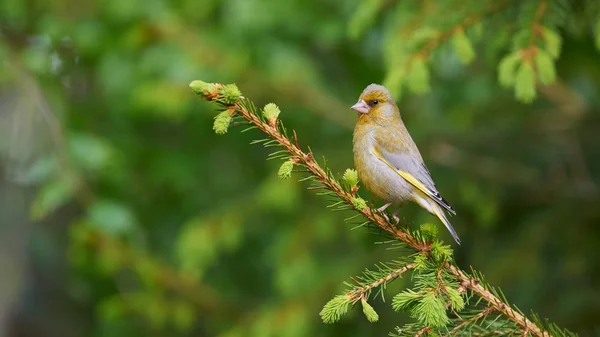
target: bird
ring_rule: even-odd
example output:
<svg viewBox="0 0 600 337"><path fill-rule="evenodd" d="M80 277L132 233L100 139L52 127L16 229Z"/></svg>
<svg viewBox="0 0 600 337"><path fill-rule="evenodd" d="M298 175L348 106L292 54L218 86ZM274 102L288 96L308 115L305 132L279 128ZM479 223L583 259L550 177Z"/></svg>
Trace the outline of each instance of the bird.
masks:
<svg viewBox="0 0 600 337"><path fill-rule="evenodd" d="M402 204L407 201L413 201L436 217L445 225L457 244L461 243L457 233L448 220L446 213L456 215L455 211L449 203L439 193L418 149L401 118L398 106L389 91L384 86L377 84L369 84L359 96L358 102L350 108L359 113L353 134L353 143L354 163L360 182L376 197L387 202L376 211L382 212L392 204ZM397 222L397 210L393 215Z"/></svg>

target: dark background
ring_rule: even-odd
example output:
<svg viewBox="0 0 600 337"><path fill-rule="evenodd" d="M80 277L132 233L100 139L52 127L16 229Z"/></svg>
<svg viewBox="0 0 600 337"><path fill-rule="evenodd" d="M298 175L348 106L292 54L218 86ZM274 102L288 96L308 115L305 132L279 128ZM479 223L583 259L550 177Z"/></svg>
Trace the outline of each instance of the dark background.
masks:
<svg viewBox="0 0 600 337"><path fill-rule="evenodd" d="M392 64L385 60L396 2L388 2L359 38L348 37L357 21L358 1L178 0L33 1L1 0L0 5L0 287L0 329L7 336L383 336L411 318L393 312L388 299L407 285L408 277L388 285L387 302L371 301L380 315L380 322L370 325L357 307L338 324L324 325L317 314L328 300L344 290L343 282L376 263L394 260L397 252L375 243L383 239L364 230L353 230L342 220L352 213L334 213L326 209L327 201L306 190L306 184L276 178L280 162L265 160L268 150L248 142L261 137L256 130L240 134L241 128L231 128L225 137L212 132L214 107L197 99L187 86L192 79L235 84L259 106L275 101L288 128L296 130L302 146L310 145L317 157L325 156L334 173L352 167L352 130L357 114L349 109L367 84L383 81ZM431 91L420 96L403 91L399 110L441 191L458 213L451 219L464 244L454 248L458 265L467 270L471 266L484 273L491 284L501 287L511 302L526 312L530 310L584 336L600 334L599 242L600 238L600 52L595 48L592 28L584 25L591 15L575 2L567 24L559 30L564 39L555 83L538 88L537 98L531 105L518 102L513 92L498 85L497 67L500 56L510 51L510 43L491 46L495 36L513 34L509 23L476 42L477 59L467 67L460 63L449 45L442 43L430 63ZM412 227L435 219L413 205L401 209L401 220ZM446 16L433 13L437 20L460 21L462 13Z"/></svg>

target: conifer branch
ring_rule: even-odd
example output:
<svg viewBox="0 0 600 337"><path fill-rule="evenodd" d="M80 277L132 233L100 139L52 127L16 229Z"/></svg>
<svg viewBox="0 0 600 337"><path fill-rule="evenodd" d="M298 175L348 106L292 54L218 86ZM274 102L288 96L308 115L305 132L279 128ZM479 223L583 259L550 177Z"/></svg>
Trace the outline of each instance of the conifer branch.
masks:
<svg viewBox="0 0 600 337"><path fill-rule="evenodd" d="M462 21L456 25L442 33L409 56L409 60L406 67L410 67L412 61L417 58L426 59L439 46L450 38L457 32L468 28L481 21L486 16L500 10L510 3L511 0L501 0L495 2L483 11L467 17Z"/></svg>
<svg viewBox="0 0 600 337"><path fill-rule="evenodd" d="M476 322L480 319L485 317L494 312L495 309L492 307L488 307L476 315L466 320L465 320L455 327L446 334L441 337L451 337L453 336L464 327L468 326L468 325Z"/></svg>
<svg viewBox="0 0 600 337"><path fill-rule="evenodd" d="M351 298L354 303L363 298L373 289L385 283L387 283L397 278L406 272L412 270L414 267L414 262L399 269L395 270L383 277L382 277L375 281L365 286L358 288L354 289L346 294Z"/></svg>
<svg viewBox="0 0 600 337"><path fill-rule="evenodd" d="M422 270L417 282L420 291L416 292L409 290L396 296L396 308L400 309L413 307L413 313L427 312L431 319L423 319L439 326L449 321L440 297L430 290L443 285L447 299L456 300L452 306L464 306L462 296L466 288L489 304L488 308L474 317L480 318L490 314L486 310L497 312L520 327L521 331L536 337L554 337L551 333L543 329L541 323L535 323L510 306L501 293L484 284L481 278L470 276L451 263L452 251L448 246L443 246L440 241L427 240L436 234L430 226L422 226L421 232L412 232L407 229L402 229L391 223L380 213L367 206L365 201L356 195L356 185L348 191L334 179L331 172L317 163L311 151L305 152L300 148L295 130L293 141L288 138L286 129L278 118L280 112L278 107L272 103L265 106L262 116L258 114L252 102L243 97L235 85L225 85L193 81L190 85L191 89L203 99L217 103L228 116L239 115L255 127L267 135L269 139L254 141L267 147L278 146L287 152L289 156L280 169L279 177L288 177L295 165L304 166L312 176L313 181L322 184L328 192L322 194L340 198L346 205L339 206L339 202L333 203L336 208L344 210L349 205L353 207L369 221L391 236L418 252L415 262L388 274L383 277L344 295L338 296L328 303L321 314L328 323L334 322L358 299L363 300L363 307L367 304L363 295L376 287L396 278L410 269ZM217 118L215 122L215 130L226 132L230 121ZM442 269L433 269L433 286L427 272L440 261L445 261L440 265ZM425 324L416 335L423 335L433 330L430 324ZM445 275L449 275L458 281L459 287L455 290ZM345 175L347 181L354 181L354 173L350 170ZM570 334L551 325L551 329L560 335ZM373 321L377 321L377 315L369 305L368 310L372 312ZM441 317L437 308L442 305ZM468 324L469 319L461 324Z"/></svg>
<svg viewBox="0 0 600 337"><path fill-rule="evenodd" d="M503 301L487 289L476 279L468 276L454 265L447 264L446 267L461 283L465 287L469 289L488 303L492 308L511 320L525 331L528 331L531 335L539 337L552 337L548 332L543 330L523 315L515 310L509 305Z"/></svg>

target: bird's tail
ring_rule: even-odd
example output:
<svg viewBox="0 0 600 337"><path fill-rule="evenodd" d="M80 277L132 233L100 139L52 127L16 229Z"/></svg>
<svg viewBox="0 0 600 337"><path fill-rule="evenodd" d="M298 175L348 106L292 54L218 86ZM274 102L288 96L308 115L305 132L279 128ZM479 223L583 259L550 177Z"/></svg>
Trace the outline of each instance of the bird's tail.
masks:
<svg viewBox="0 0 600 337"><path fill-rule="evenodd" d="M431 203L430 206L434 213L446 227L454 239L457 243L458 245L462 244L455 230L447 218L443 210L436 204Z"/></svg>

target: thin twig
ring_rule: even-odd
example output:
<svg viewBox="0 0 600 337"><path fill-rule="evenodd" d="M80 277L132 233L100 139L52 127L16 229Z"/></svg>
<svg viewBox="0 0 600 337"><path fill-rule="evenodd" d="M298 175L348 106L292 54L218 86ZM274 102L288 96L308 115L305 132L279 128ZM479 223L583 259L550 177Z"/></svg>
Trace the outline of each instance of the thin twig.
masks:
<svg viewBox="0 0 600 337"><path fill-rule="evenodd" d="M444 267L459 280L463 284L477 295L482 298L497 311L518 325L524 330L528 330L533 335L539 337L552 337L548 332L544 331L531 321L505 303L484 287L476 280L469 277L462 271L453 265L448 264Z"/></svg>
<svg viewBox="0 0 600 337"><path fill-rule="evenodd" d="M404 273L414 268L414 264L412 263L407 265L402 268L396 270L377 280L366 286L359 288L353 290L346 295L351 297L354 303L361 298L368 292L384 283L386 283L400 276ZM358 284L361 284L354 279L352 280Z"/></svg>
<svg viewBox="0 0 600 337"><path fill-rule="evenodd" d="M465 320L450 331L442 337L451 337L455 335L455 333L461 329L469 324L473 323L486 316L492 313L495 309L492 307L488 307L476 315L466 320Z"/></svg>
<svg viewBox="0 0 600 337"><path fill-rule="evenodd" d="M497 1L484 10L474 15L469 16L456 25L440 34L421 48L410 55L407 67L410 68L412 61L418 58L426 59L437 47L450 38L458 31L466 29L475 24L481 21L481 19L487 15L498 11L507 5L511 0L500 0L502 1Z"/></svg>

